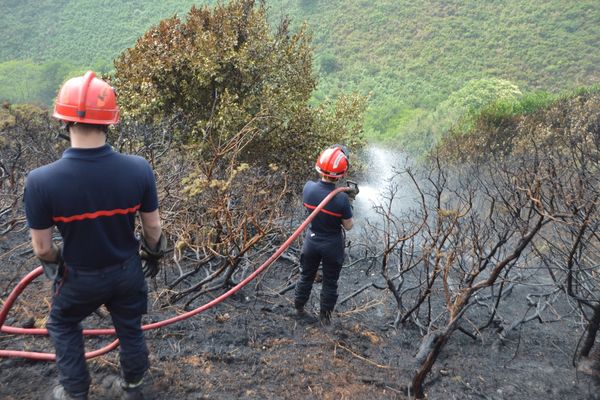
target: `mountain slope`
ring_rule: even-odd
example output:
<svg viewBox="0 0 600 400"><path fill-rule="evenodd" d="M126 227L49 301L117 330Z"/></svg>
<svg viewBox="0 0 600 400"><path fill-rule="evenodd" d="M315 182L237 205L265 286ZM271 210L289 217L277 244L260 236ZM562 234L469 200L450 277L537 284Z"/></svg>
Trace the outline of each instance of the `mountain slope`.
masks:
<svg viewBox="0 0 600 400"><path fill-rule="evenodd" d="M356 91L371 96L371 108L366 121L367 129L373 135L393 136L406 124L439 104L471 81L490 78L507 80L517 85L521 91L542 90L557 91L600 82L600 28L600 3L596 0L549 0L544 2L529 0L475 1L449 0L441 2L396 0L266 0L273 23L288 14L296 27L306 21L314 37L317 67L321 74L319 89L315 95L315 101L347 91ZM195 2L199 7L216 1L168 0L94 1L4 0L0 5L0 30L4 39L0 44L0 88L2 84L2 62L17 60L34 64L56 60L70 64L71 69L93 67L103 70L110 69L111 59L132 44L147 27L177 12L181 16ZM10 76L11 81L22 79L18 76ZM1 88L0 97L8 97ZM29 92L20 89L27 98Z"/></svg>
<svg viewBox="0 0 600 400"><path fill-rule="evenodd" d="M412 106L430 106L441 101L451 92L460 88L466 80L492 76L508 79L529 89L559 87L566 85L583 85L600 79L600 53L596 50L600 42L600 2L593 0L575 1L551 0L547 2L511 0L489 2L471 1L456 1L432 2L424 0L409 1L381 0L374 2L363 1L331 0L326 2L316 1L310 8L288 7L291 14L304 15L315 32L315 43L319 56L333 56L335 66L325 78L330 89L359 87L380 93L399 94ZM299 2L288 0L289 4Z"/></svg>
<svg viewBox="0 0 600 400"><path fill-rule="evenodd" d="M175 14L184 15L193 4L203 5L208 1L178 0L129 0L125 1L115 0L94 1L90 0L3 0L0 4L0 25L3 39L0 43L0 62L12 59L32 59L39 61L62 59L77 65L84 65L96 62L109 62L124 49L133 45L138 37L152 25L163 19Z"/></svg>
<svg viewBox="0 0 600 400"><path fill-rule="evenodd" d="M450 0L445 2L381 0L375 2L355 0L301 1L288 0L278 11L305 17L314 32L314 42L322 73L320 96L351 90L373 94L369 125L394 134L405 121L413 119L425 109L430 110L471 81L487 78L499 78L513 82L523 91L540 90L557 91L600 82L600 54L597 50L600 40L600 2L593 0L576 1L550 0L545 2L509 0L491 2Z"/></svg>

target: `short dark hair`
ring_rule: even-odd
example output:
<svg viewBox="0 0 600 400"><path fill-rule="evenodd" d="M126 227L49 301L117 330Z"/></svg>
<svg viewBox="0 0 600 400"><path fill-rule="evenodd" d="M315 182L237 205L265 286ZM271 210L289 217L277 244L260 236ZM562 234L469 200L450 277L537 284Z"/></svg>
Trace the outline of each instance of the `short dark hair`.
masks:
<svg viewBox="0 0 600 400"><path fill-rule="evenodd" d="M321 173L322 178L330 182L335 182L339 181L340 178L338 177L332 177L325 175Z"/></svg>
<svg viewBox="0 0 600 400"><path fill-rule="evenodd" d="M105 134L108 133L109 125L98 124L80 123L76 122L68 121L65 127L67 131L71 128L70 127L76 124L85 128L92 129L97 129L103 131Z"/></svg>

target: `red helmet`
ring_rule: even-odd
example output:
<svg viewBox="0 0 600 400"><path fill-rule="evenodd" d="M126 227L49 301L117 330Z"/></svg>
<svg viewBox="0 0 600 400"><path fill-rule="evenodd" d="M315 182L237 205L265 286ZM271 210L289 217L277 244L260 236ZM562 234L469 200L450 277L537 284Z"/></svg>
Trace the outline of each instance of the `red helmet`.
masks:
<svg viewBox="0 0 600 400"><path fill-rule="evenodd" d="M333 145L323 151L316 161L315 167L317 171L325 176L332 178L340 178L344 176L349 166L349 161L347 155L347 153L343 147L339 145Z"/></svg>
<svg viewBox="0 0 600 400"><path fill-rule="evenodd" d="M114 89L104 81L95 77L94 71L88 71L85 75L69 79L61 88L55 102L53 117L66 121L91 124L106 125L116 124L119 120L119 110Z"/></svg>

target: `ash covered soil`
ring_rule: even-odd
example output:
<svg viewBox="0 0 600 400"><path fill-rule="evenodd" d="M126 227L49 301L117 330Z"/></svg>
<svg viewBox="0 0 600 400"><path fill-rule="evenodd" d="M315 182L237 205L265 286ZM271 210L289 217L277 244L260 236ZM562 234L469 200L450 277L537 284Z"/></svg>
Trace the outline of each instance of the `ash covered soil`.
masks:
<svg viewBox="0 0 600 400"><path fill-rule="evenodd" d="M292 291L280 295L296 265L286 260L280 260L253 282L229 299L210 310L185 321L146 333L152 365L146 379L145 397L151 399L409 399L407 388L415 368L414 356L418 350L422 334L413 323L394 328L395 304L388 292L371 288L338 306L331 329L324 329L317 320L320 284L316 283L308 308L313 319L298 320L292 308ZM459 332L455 333L434 366L426 388L428 399L587 399L598 391L591 380L573 367L571 360L583 327L564 305L565 310L555 309L560 318L529 322L514 330L501 343L496 329L489 328L476 340ZM0 399L40 399L55 385L57 372L53 363L15 359L0 359ZM43 327L50 303L50 283L41 277L26 289L9 315L6 325ZM22 277L37 265L22 243L19 248L5 240L1 245L0 293L3 300ZM89 399L106 399L105 389L118 371L118 350L88 362L93 381ZM343 269L340 281L340 301L376 277L368 275L359 262ZM36 351L53 351L48 338L0 335L0 348ZM159 285L151 285L150 312L145 318L145 323L161 320L183 311L178 307L160 308L156 300L163 292ZM521 317L527 310L525 297L530 289L516 290L500 307L499 315ZM85 327L110 327L110 318L103 309L83 322ZM91 338L86 341L87 351L99 348L110 342L110 338ZM192 306L198 306L211 299L205 296Z"/></svg>

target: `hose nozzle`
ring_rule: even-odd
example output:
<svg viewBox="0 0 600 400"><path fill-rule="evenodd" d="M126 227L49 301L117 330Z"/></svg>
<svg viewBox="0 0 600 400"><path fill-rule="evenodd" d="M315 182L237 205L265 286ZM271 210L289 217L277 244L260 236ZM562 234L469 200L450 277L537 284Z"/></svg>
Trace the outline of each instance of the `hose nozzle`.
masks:
<svg viewBox="0 0 600 400"><path fill-rule="evenodd" d="M359 192L359 188L358 185L355 181L349 180L347 180L346 183L347 187L351 188L356 190L356 194L360 193Z"/></svg>

